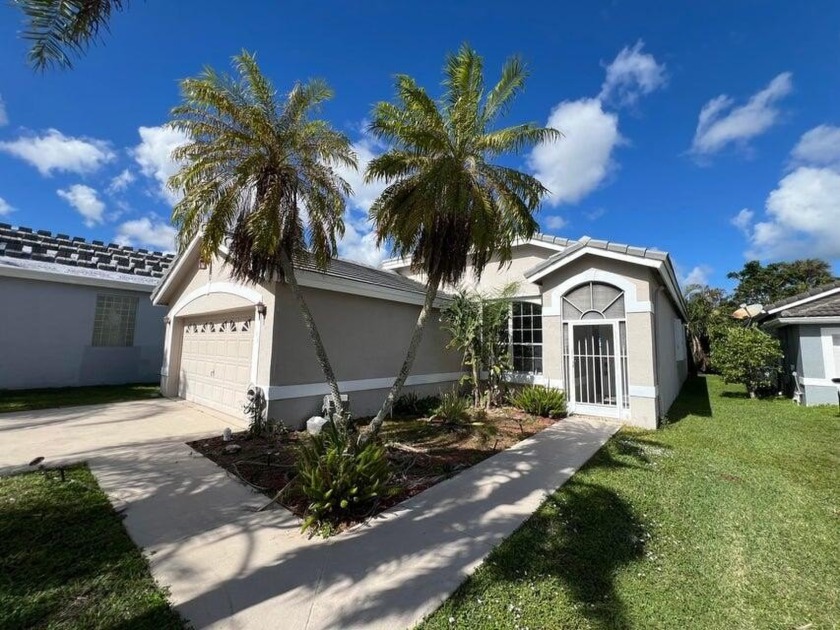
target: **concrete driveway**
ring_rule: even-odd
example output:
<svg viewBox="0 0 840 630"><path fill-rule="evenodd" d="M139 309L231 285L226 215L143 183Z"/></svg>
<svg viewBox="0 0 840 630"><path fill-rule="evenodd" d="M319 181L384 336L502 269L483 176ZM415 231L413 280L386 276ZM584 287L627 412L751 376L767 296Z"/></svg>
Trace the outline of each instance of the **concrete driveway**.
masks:
<svg viewBox="0 0 840 630"><path fill-rule="evenodd" d="M170 590L171 601L196 628L380 628L390 630L412 627L450 595L495 546L522 524L550 492L562 485L617 430L618 425L591 420L566 420L383 513L380 517L326 541L302 537L298 519L283 509L255 512L266 500L184 445L187 440L220 433L226 425L235 428L236 418L208 413L181 401L159 400L0 415L0 467L17 467L42 454L51 463L86 459L113 503L125 511L127 532L148 555L154 577Z"/></svg>

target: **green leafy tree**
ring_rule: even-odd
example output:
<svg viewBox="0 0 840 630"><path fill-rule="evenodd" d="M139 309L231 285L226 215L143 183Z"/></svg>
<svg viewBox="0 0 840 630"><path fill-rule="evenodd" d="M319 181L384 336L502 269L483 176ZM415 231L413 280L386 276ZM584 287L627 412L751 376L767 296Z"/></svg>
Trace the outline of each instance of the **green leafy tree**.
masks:
<svg viewBox="0 0 840 630"><path fill-rule="evenodd" d="M755 398L760 391L774 386L780 370L780 362L783 356L779 340L754 326L746 327L734 326L729 328L713 341L711 358L714 366L728 383L739 383L744 385L751 398Z"/></svg>
<svg viewBox="0 0 840 630"><path fill-rule="evenodd" d="M337 382L312 314L297 283L293 261L307 259L323 270L337 251L337 242L344 232L345 197L353 193L349 184L336 172L335 165L356 168L356 160L349 139L312 114L334 94L322 80L296 85L281 101L269 80L261 73L254 56L246 52L234 57L235 77L219 74L207 67L200 76L182 81L183 103L174 109L170 126L185 133L189 140L173 152L173 158L184 164L169 185L184 194L173 210L173 224L179 229L178 244L181 251L201 232L203 258L208 261L226 241L229 251L228 260L235 278L253 282L274 278L285 282L295 297L337 410L342 409Z"/></svg>
<svg viewBox="0 0 840 630"><path fill-rule="evenodd" d="M410 259L414 268L426 276L426 294L400 370L379 412L361 437L365 441L378 432L389 409L396 400L411 369L428 318L442 283L457 285L470 263L478 276L496 254L502 263L510 260L513 240L530 237L539 226L533 216L547 190L537 179L521 171L494 163L500 156L520 152L538 143L560 139L560 132L530 123L495 129L496 120L507 111L514 97L523 89L527 75L525 66L517 57L506 61L499 82L487 92L484 82L483 61L467 44L448 56L444 70L444 95L436 101L412 78L403 74L396 77L396 102L379 102L374 109L369 131L391 148L368 164L365 181L383 181L388 185L369 211L380 243L389 243L396 254Z"/></svg>
<svg viewBox="0 0 840 630"><path fill-rule="evenodd" d="M684 296L687 308L688 324L693 360L698 370L705 372L709 370L710 366L709 354L711 350L712 340L724 332L735 323L729 315L732 309L724 291L720 289L698 284L691 284L684 289Z"/></svg>
<svg viewBox="0 0 840 630"><path fill-rule="evenodd" d="M503 371L510 368L510 357L504 335L507 326L512 300L516 290L516 285L512 284L498 291L486 294L462 290L458 292L442 314L443 328L452 336L448 347L456 349L462 353L463 365L470 370L468 380L473 389L473 403L475 407L479 406L483 397L487 406L491 404L494 390L498 390L498 381ZM487 373L487 379L482 392L481 373Z"/></svg>
<svg viewBox="0 0 840 630"><path fill-rule="evenodd" d="M736 308L741 304L768 304L800 293L835 280L830 266L826 261L818 259L802 259L789 262L777 262L764 266L758 261L748 261L741 271L727 273L728 278L739 282L731 297Z"/></svg>
<svg viewBox="0 0 840 630"><path fill-rule="evenodd" d="M67 68L73 67L71 57L81 56L91 44L95 42L103 30L107 32L113 14L122 11L128 7L128 0L12 0L12 4L23 12L25 21L23 37L32 43L28 55L29 62L39 71L51 66Z"/></svg>

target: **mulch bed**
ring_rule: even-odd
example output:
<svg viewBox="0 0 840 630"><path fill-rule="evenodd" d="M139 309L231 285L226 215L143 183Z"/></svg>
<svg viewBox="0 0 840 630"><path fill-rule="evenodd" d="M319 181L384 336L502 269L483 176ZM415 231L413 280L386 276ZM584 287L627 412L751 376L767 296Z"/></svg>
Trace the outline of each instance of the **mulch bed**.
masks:
<svg viewBox="0 0 840 630"><path fill-rule="evenodd" d="M401 489L397 495L381 502L371 515L377 514L540 431L553 424L555 420L533 416L512 408L490 409L481 426L472 431L451 431L437 423L424 418L405 417L388 420L383 426L381 437L395 472L396 481ZM225 442L221 436L189 442L189 446L257 490L302 518L308 504L306 498L287 491L294 476L297 446L306 436L305 432L291 432L282 438L262 436L254 438L246 432L233 433L231 441ZM238 445L239 449L228 449L232 445Z"/></svg>

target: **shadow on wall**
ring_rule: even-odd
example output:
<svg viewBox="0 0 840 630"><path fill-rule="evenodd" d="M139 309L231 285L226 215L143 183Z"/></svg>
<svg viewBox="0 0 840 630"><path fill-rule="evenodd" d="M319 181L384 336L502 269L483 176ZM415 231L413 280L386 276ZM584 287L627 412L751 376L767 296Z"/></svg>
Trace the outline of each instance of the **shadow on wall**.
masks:
<svg viewBox="0 0 840 630"><path fill-rule="evenodd" d="M712 418L712 413L707 380L705 376L691 376L685 381L679 395L666 415L667 423L676 423L690 415L708 418Z"/></svg>

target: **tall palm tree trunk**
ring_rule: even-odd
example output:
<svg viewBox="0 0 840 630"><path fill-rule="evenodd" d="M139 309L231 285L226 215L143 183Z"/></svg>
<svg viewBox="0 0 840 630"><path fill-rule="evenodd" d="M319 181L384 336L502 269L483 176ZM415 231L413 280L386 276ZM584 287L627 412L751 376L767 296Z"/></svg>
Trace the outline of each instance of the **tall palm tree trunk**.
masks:
<svg viewBox="0 0 840 630"><path fill-rule="evenodd" d="M280 257L280 264L287 283L297 303L305 325L315 348L316 356L324 375L340 422L345 421L339 387L328 357L322 340L311 312L296 279L294 268L292 262L285 252Z"/></svg>
<svg viewBox="0 0 840 630"><path fill-rule="evenodd" d="M368 427L359 437L359 441L362 446L378 434L386 416L399 396L413 365L419 345L422 339L426 324L438 292L440 281L440 275L429 279L423 305L416 321L403 364L381 408Z"/></svg>

